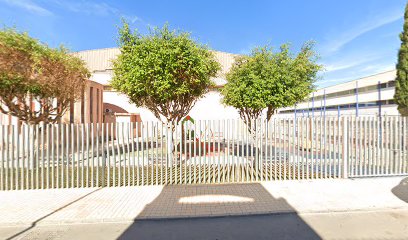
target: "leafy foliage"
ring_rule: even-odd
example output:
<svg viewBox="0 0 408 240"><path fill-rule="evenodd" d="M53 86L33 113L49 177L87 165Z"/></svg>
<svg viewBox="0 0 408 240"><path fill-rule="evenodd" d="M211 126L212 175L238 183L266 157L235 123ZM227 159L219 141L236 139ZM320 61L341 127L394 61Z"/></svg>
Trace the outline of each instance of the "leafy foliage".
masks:
<svg viewBox="0 0 408 240"><path fill-rule="evenodd" d="M79 99L85 86L89 73L83 61L67 53L65 48L53 49L32 38L25 33L18 32L14 29L5 29L0 32L0 111L5 114L9 114L29 123L34 124L42 122L55 122L59 120L65 112L70 103Z"/></svg>
<svg viewBox="0 0 408 240"><path fill-rule="evenodd" d="M221 91L223 95L223 103L234 107L238 109L241 117L248 125L252 119L257 119L261 116L263 109L268 109L267 114L267 119L270 119L276 109L293 105L307 97L314 89L314 83L317 73L322 67L316 63L317 59L312 43L306 43L301 50L296 56L290 53L288 45L282 45L279 52L273 52L271 47L255 48L249 56L242 56L238 58L227 75L228 82Z"/></svg>
<svg viewBox="0 0 408 240"><path fill-rule="evenodd" d="M111 83L115 89L125 94L129 97L130 101L140 107L145 107L151 111L160 120L175 123L181 121L183 117L187 115L198 99L204 95L213 84L210 78L215 76L220 67L213 55L206 47L195 42L188 33L171 31L166 24L163 28L154 28L148 35L142 36L131 30L125 21L119 31L119 41L121 53L114 62L114 76Z"/></svg>
<svg viewBox="0 0 408 240"><path fill-rule="evenodd" d="M405 10L403 32L400 34L401 44L398 55L397 72L395 95L395 100L398 105L398 109L401 115L408 116L408 3Z"/></svg>

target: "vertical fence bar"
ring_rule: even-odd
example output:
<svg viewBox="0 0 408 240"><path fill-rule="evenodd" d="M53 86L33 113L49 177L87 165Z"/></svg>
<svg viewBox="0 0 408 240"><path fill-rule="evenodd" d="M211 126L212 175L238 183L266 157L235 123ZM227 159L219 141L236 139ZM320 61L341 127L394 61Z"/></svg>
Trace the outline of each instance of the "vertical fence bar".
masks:
<svg viewBox="0 0 408 240"><path fill-rule="evenodd" d="M371 116L367 119L369 120L368 135L368 143L369 141L368 148L368 158L369 156L368 163L369 165L368 170L368 174L370 175L374 175L373 172L373 165L374 167L373 160L374 157L373 152L373 138L372 140L373 134L373 120L374 120Z"/></svg>
<svg viewBox="0 0 408 240"><path fill-rule="evenodd" d="M9 143L10 139L9 132L9 127L7 124L4 129L5 129L5 139L6 137L5 144L6 159L5 170L5 190L10 190L9 181L9 165L10 161L9 150Z"/></svg>
<svg viewBox="0 0 408 240"><path fill-rule="evenodd" d="M101 187L105 187L106 185L106 156L107 152L105 146L106 148L105 141L105 131L106 125L103 123L99 123L100 125L100 132L101 150L101 176ZM79 163L78 161L77 165Z"/></svg>
<svg viewBox="0 0 408 240"><path fill-rule="evenodd" d="M287 158L286 145L287 147L286 140L286 118L282 118L283 122L281 135L282 139L282 144L281 148L283 149L283 174L282 179L285 180L287 179Z"/></svg>
<svg viewBox="0 0 408 240"><path fill-rule="evenodd" d="M315 169L314 171L315 163L315 144L315 139L316 135L315 131L315 119L313 116L311 119L311 138L311 167L310 165L311 171L311 179L314 179L315 177Z"/></svg>
<svg viewBox="0 0 408 240"><path fill-rule="evenodd" d="M220 167L221 161L221 143L221 128L220 120L217 121L218 137L218 152L217 156L218 160L217 171L217 182L220 183L221 183L221 171Z"/></svg>
<svg viewBox="0 0 408 240"><path fill-rule="evenodd" d="M198 179L199 183L202 183L202 175L201 177L202 171L202 146L205 146L205 142L204 140L204 145L201 143L203 143L202 140L201 128L202 122L201 120L198 120L198 124L199 130L198 128L200 138L199 139L199 144L198 148L199 152L199 166L198 173L199 171Z"/></svg>
<svg viewBox="0 0 408 240"><path fill-rule="evenodd" d="M53 123L51 126L51 163L52 161L51 170L51 188L54 189L55 187L55 126Z"/></svg>
<svg viewBox="0 0 408 240"><path fill-rule="evenodd" d="M174 184L177 184L178 182L178 151L179 151L178 147L177 147L180 143L178 139L178 123L174 123L174 136L175 136L173 146L175 150L175 154L173 155L173 159L174 169L173 171L173 166L171 170L172 172L174 171Z"/></svg>
<svg viewBox="0 0 408 240"><path fill-rule="evenodd" d="M131 143L132 161L132 185L135 186L136 177L135 173L136 174L135 168L136 168L135 150L134 146L135 142L134 141L135 137L134 134L135 124L137 124L137 122L131 122L130 125L130 133ZM163 153L163 140L162 142L162 155ZM162 134L163 132L163 124L162 126ZM136 128L137 130L137 127ZM163 156L162 157L163 159ZM162 183L163 185L163 182Z"/></svg>
<svg viewBox="0 0 408 240"><path fill-rule="evenodd" d="M120 127L120 132L121 136L120 139L122 140L120 144L121 144L122 148L122 152L121 152L119 160L121 163L121 165L123 160L122 173L122 185L120 186L126 186L126 179L127 179L126 175L127 175L126 171L127 163L126 157L125 138L125 129L124 131L125 126L125 122L121 122ZM152 176L152 180L153 181L153 178ZM153 129L153 124L152 127ZM152 182L152 184L154 183Z"/></svg>
<svg viewBox="0 0 408 240"><path fill-rule="evenodd" d="M324 140L324 131L323 127L324 127L323 123L323 119L321 116L319 119L319 156L318 154L319 166L318 177L320 178L324 178L323 164L325 160L324 155L325 157Z"/></svg>
<svg viewBox="0 0 408 240"><path fill-rule="evenodd" d="M95 146L95 150L94 148L93 153L96 155L93 157L94 163L93 169L94 168L96 168L96 173L93 177L93 182L95 182L95 187L100 187L99 183L100 173L100 142L99 144L100 138L100 124L97 120L96 124L95 122L93 127L97 129L94 129L95 134L93 138L94 138L94 141L96 141ZM96 161L96 165L95 163Z"/></svg>
<svg viewBox="0 0 408 240"><path fill-rule="evenodd" d="M91 123L91 174L90 178L91 182L91 187L95 187L95 141L95 123Z"/></svg>
<svg viewBox="0 0 408 240"><path fill-rule="evenodd" d="M312 155L312 145L311 136L312 138L311 129L311 118L309 117L307 117L306 122L306 147L307 151L306 160L306 179L309 179L310 177L310 173L309 160Z"/></svg>
<svg viewBox="0 0 408 240"><path fill-rule="evenodd" d="M42 150L41 151L41 163L42 161L41 170L41 184L42 190L44 187L44 147L43 149L44 141L44 129L41 129L41 146L39 140L36 140L37 136L34 136L35 128L36 126L39 127L38 125L31 125L30 123L29 136L29 143L28 143L30 147L28 148L30 152L30 157L27 164L27 169L26 174L27 172L26 185L26 189L33 189L34 187L34 172L35 156L39 154L39 153L40 152L35 150L36 144L34 143L37 143L37 148ZM37 162L38 166L39 162Z"/></svg>
<svg viewBox="0 0 408 240"><path fill-rule="evenodd" d="M375 129L374 133L375 143L375 175L379 175L380 173L379 169L380 159L380 139L381 135L380 128L380 121L381 117L380 116L376 118L375 119Z"/></svg>
<svg viewBox="0 0 408 240"><path fill-rule="evenodd" d="M89 183L90 177L90 148L89 150L90 144L90 124L87 123L85 126L86 138L86 156L87 154L86 161L86 187L89 187L90 185L90 181Z"/></svg>
<svg viewBox="0 0 408 240"><path fill-rule="evenodd" d="M182 122L180 122L178 123L179 127L179 133L180 131L179 139L180 137L179 144L179 174L178 179L179 177L179 184L182 184L183 182L183 163L182 165L183 157L183 150L182 150L184 142L183 135L183 127Z"/></svg>
<svg viewBox="0 0 408 240"><path fill-rule="evenodd" d="M390 140L390 136L391 130L390 121L388 117L385 120L385 134L386 138L385 147L385 166L386 170L385 172L386 174L390 174L390 146L391 148Z"/></svg>
<svg viewBox="0 0 408 240"><path fill-rule="evenodd" d="M0 139L1 157L1 161L0 168L1 166L0 173L0 189L1 191L5 190L4 172L5 170L5 144L6 142L4 138L5 138L5 130L4 132L5 125L1 125L0 128ZM22 155L24 156L24 147ZM23 163L23 169L24 167L24 161ZM23 141L24 143L24 140ZM24 160L24 157L23 158ZM22 182L23 184L23 181Z"/></svg>
<svg viewBox="0 0 408 240"><path fill-rule="evenodd" d="M398 116L396 121L397 121L397 141L397 153L398 167L397 174L402 174L402 162L403 156L401 153L402 151L401 144L402 130L403 132L401 125L401 118L402 117Z"/></svg>
<svg viewBox="0 0 408 240"><path fill-rule="evenodd" d="M348 128L348 124L349 124L347 116L343 116L343 142L342 140L343 145L342 150L343 168L343 178L347 179L348 177L348 165L349 161L348 154L348 133L349 129Z"/></svg>
<svg viewBox="0 0 408 240"><path fill-rule="evenodd" d="M137 122L135 123L136 127L136 147L137 157L136 155L137 163L137 174L136 172L137 178L137 184L138 186L141 185L141 178L142 180L140 173L141 175L140 166L140 151L139 144L140 146L139 135L139 128L141 131L141 126L141 122ZM140 130L140 134L141 132Z"/></svg>
<svg viewBox="0 0 408 240"><path fill-rule="evenodd" d="M131 186L131 165L130 148L130 144L129 140L130 136L130 122L125 122L123 123L123 127L122 131L126 134L123 134L123 139L124 139L123 143L123 147L125 150L123 155L124 155L125 165L124 170L125 168L124 175L126 176L124 180L124 183L128 183L123 185L126 186ZM126 125L126 130L124 130L124 129ZM127 160L126 158L127 156Z"/></svg>
<svg viewBox="0 0 408 240"><path fill-rule="evenodd" d="M408 173L408 137L407 139L408 128L407 119L408 117L403 117L403 123L404 127L403 136L404 145L403 143L404 149L404 173Z"/></svg>
<svg viewBox="0 0 408 240"><path fill-rule="evenodd" d="M81 187L84 187L84 183L85 183L84 179L85 175L84 172L85 166L84 168L85 156L85 147L84 149L85 141L85 136L86 136L84 123L82 123L81 126Z"/></svg>
<svg viewBox="0 0 408 240"><path fill-rule="evenodd" d="M60 187L63 188L64 188L64 183L65 173L64 175L65 169L64 165L65 163L65 126L64 124L60 124L60 132L61 137L60 138L61 150L60 152L61 158L60 179Z"/></svg>
<svg viewBox="0 0 408 240"><path fill-rule="evenodd" d="M295 150L293 151L296 151L296 179L299 180L300 180L300 144L301 124L300 126L301 120L301 118L297 118L295 119L296 123L296 127L294 129L296 140Z"/></svg>
<svg viewBox="0 0 408 240"><path fill-rule="evenodd" d="M158 177L159 169L158 171L159 163L158 145L159 143L159 133L158 122L156 122L155 125L155 129L156 137L154 139L154 147L156 151L155 163L156 179L156 185L160 184L159 183L159 175Z"/></svg>
<svg viewBox="0 0 408 240"><path fill-rule="evenodd" d="M160 134L160 147L161 151L160 158L160 184L163 185L164 172L163 169L164 165L163 164L163 157L164 159L163 151L164 153L163 144L164 132L163 123L160 124L161 129Z"/></svg>
<svg viewBox="0 0 408 240"><path fill-rule="evenodd" d="M215 120L212 120L211 123L212 137L212 148L210 161L211 161L212 183L215 183L216 181L216 162L215 158L216 150L215 140L216 138L215 136L216 124Z"/></svg>
<svg viewBox="0 0 408 240"><path fill-rule="evenodd" d="M155 162L154 149L153 141L154 135L154 122L152 121L150 125L151 125L151 130L150 145L148 154L150 159L149 163L151 163L150 170L151 170L150 179L151 185L154 185L154 164L155 166L154 160Z"/></svg>
<svg viewBox="0 0 408 240"><path fill-rule="evenodd" d="M184 131L184 134L182 134L182 137L184 141L184 144L180 145L180 147L182 150L184 145L184 150L182 151L184 155L184 165L182 159L183 173L183 178L184 184L187 184L187 176L188 178L187 170L187 166L188 152L187 145L188 137L187 139L188 130L188 126L189 122L181 122L182 132L183 133Z"/></svg>
<svg viewBox="0 0 408 240"><path fill-rule="evenodd" d="M170 123L166 123L165 128L165 135L164 140L162 143L162 152L164 148L165 150L165 179L164 184L169 184L168 180L168 176L169 160L169 152L170 150L168 146L169 146L169 142L168 144L169 138L169 131L168 133L169 127L168 128L169 124ZM163 130L163 126L162 124L162 128ZM165 149L164 147L165 145Z"/></svg>
<svg viewBox="0 0 408 240"><path fill-rule="evenodd" d="M116 125L115 129L116 135L116 141L117 159L114 160L118 163L117 170L117 185L118 187L122 186L122 153L120 145L121 145L121 141L120 140L122 136L121 135L120 126L121 128L121 123L119 122L114 125ZM116 166L115 167L116 169Z"/></svg>
<svg viewBox="0 0 408 240"><path fill-rule="evenodd" d="M296 152L297 148L297 131L296 133L297 125L297 117L296 117L292 119L292 127L293 131L291 132L292 134L292 161L291 159L292 167L292 179L296 179L297 177L296 169L297 167L297 163L298 157Z"/></svg>
<svg viewBox="0 0 408 240"><path fill-rule="evenodd" d="M243 124L243 130L244 128L246 142L245 143L245 149L242 154L244 156L246 163L246 181L249 182L250 180L250 160L249 156L250 146L250 134L248 130L248 126L245 122L241 121L242 126ZM233 121L232 119L231 121Z"/></svg>
<svg viewBox="0 0 408 240"><path fill-rule="evenodd" d="M46 153L47 159L46 176L46 188L49 189L50 187L50 142L51 144L49 124L46 124L44 127L46 134Z"/></svg>
<svg viewBox="0 0 408 240"><path fill-rule="evenodd" d="M393 118L393 123L394 135L392 147L391 151L392 157L392 167L393 173L391 174L397 174L397 167L398 163L397 146L398 135L397 128L397 118L395 115Z"/></svg>
<svg viewBox="0 0 408 240"><path fill-rule="evenodd" d="M368 130L367 122L367 118L365 115L363 118L364 131L363 129L364 136L363 143L363 162L364 164L363 169L363 173L364 175L368 175L368 167L367 169L368 155L367 149L368 141L367 143L368 138L367 134Z"/></svg>
<svg viewBox="0 0 408 240"><path fill-rule="evenodd" d="M242 181L241 168L241 163L243 160L243 147L240 141L240 132L243 124L244 123L238 120L237 121L236 129L237 129L236 135L236 142L237 142L236 146L237 155L236 153L237 165L237 171L234 173L237 177L237 182Z"/></svg>
<svg viewBox="0 0 408 240"><path fill-rule="evenodd" d="M228 120L224 119L223 120L223 153L222 170L222 182L225 183L227 181L226 176L226 161L227 155L226 139L227 135L226 122Z"/></svg>
<svg viewBox="0 0 408 240"><path fill-rule="evenodd" d="M74 175L75 167L74 169L75 162L75 158L74 149L75 145L74 144L75 138L74 134L75 134L74 130L75 132L74 124L71 123L70 125L71 129L71 162L71 188L75 187L74 186L75 180L74 182L75 173Z"/></svg>
<svg viewBox="0 0 408 240"><path fill-rule="evenodd" d="M231 151L229 150L232 150L232 158L235 150L230 146L230 129L231 123L230 125L230 121L228 118L227 123L227 144L228 148L227 163L227 172L226 170L227 178L227 182L230 182L231 178L230 177L230 169ZM232 119L231 121L233 121Z"/></svg>
<svg viewBox="0 0 408 240"><path fill-rule="evenodd" d="M307 119L304 119L306 118L302 116L301 121L301 144L300 142L301 150L301 157L302 165L301 170L302 174L301 175L302 179L305 179L305 158L306 160L305 153L305 123ZM308 154L306 149L306 155ZM307 146L307 141L306 143L306 148Z"/></svg>
<svg viewBox="0 0 408 240"><path fill-rule="evenodd" d="M76 153L77 157L76 166L76 186L78 189L81 185L80 184L80 162L82 162L81 160L80 143L80 124L76 124Z"/></svg>
<svg viewBox="0 0 408 240"><path fill-rule="evenodd" d="M198 122L194 122L193 127L194 125L194 131L193 129L194 133L193 137L194 145L194 166L193 164L194 168L194 175L193 173L194 178L193 180L196 185L197 183L197 140L196 136L197 132L197 128L196 123Z"/></svg>
<svg viewBox="0 0 408 240"><path fill-rule="evenodd" d="M15 164L14 148L15 144L15 130L14 125L10 125L11 131L10 151L10 180L11 190L14 190L15 188L15 182L14 171L16 170L14 166Z"/></svg>
<svg viewBox="0 0 408 240"><path fill-rule="evenodd" d="M334 170L334 176L337 178L342 177L340 176L341 172L341 157L340 159L341 151L341 127L340 118L338 118L337 125L337 139L338 143L337 150L337 159L336 164Z"/></svg>
<svg viewBox="0 0 408 240"><path fill-rule="evenodd" d="M64 125L67 127L65 128L66 132L65 134L66 138L65 141L66 145L65 150L66 162L65 171L66 178L66 182L65 187L68 188L69 188L70 176L69 171L70 155L69 157L70 145L70 125L68 124Z"/></svg>
<svg viewBox="0 0 408 240"><path fill-rule="evenodd" d="M61 126L60 124L56 124L56 188L60 188L60 154L61 136Z"/></svg>

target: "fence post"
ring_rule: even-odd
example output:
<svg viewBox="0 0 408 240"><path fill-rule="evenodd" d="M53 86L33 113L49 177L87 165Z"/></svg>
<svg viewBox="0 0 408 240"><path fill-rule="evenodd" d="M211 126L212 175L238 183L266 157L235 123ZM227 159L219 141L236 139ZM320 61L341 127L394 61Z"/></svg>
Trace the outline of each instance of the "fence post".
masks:
<svg viewBox="0 0 408 240"><path fill-rule="evenodd" d="M347 116L344 116L343 119L343 153L342 151L343 159L343 178L346 179L348 178L348 136L347 138L348 131L348 124L347 120L348 120Z"/></svg>

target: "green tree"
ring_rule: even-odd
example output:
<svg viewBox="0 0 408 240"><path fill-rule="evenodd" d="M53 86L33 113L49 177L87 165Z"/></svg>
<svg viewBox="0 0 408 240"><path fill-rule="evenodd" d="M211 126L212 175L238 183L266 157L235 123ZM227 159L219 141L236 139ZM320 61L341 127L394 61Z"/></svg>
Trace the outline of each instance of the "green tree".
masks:
<svg viewBox="0 0 408 240"><path fill-rule="evenodd" d="M89 74L84 62L78 58L70 55L65 48L52 49L27 35L12 29L7 28L0 31L0 111L5 114L9 114L18 118L30 124L47 123L59 121L71 103L74 102L80 98L88 78Z"/></svg>
<svg viewBox="0 0 408 240"><path fill-rule="evenodd" d="M162 28L155 28L148 34L143 36L138 34L136 31L132 31L127 23L123 21L123 25L119 30L119 42L121 53L114 62L114 76L111 82L113 88L125 94L129 97L130 101L139 107L144 107L148 109L160 120L174 125L182 120L188 113L194 105L196 101L206 93L213 84L210 78L215 77L220 67L213 54L206 46L199 44L192 39L188 33L170 30L167 24Z"/></svg>
<svg viewBox="0 0 408 240"><path fill-rule="evenodd" d="M314 89L314 83L317 73L321 69L321 65L317 64L317 57L313 49L313 44L309 42L305 44L297 55L290 53L289 48L287 44L282 45L279 52L273 52L271 47L267 46L254 49L250 55L238 57L227 76L228 82L221 91L223 98L223 103L238 109L240 116L251 130L251 121L261 117L263 111L267 109L266 117L269 121L276 109L291 106L305 99Z"/></svg>
<svg viewBox="0 0 408 240"><path fill-rule="evenodd" d="M148 34L143 36L132 30L127 23L123 21L123 25L119 30L119 42L121 53L114 62L114 76L111 82L112 87L127 95L132 103L138 106L147 108L161 121L168 124L169 131L167 137L168 158L171 164L174 154L173 133L175 125L181 121L189 112L197 100L203 96L215 84L211 81L211 77L215 77L220 67L213 54L206 46L199 44L192 39L188 33L170 30L167 24L162 28L155 28Z"/></svg>
<svg viewBox="0 0 408 240"><path fill-rule="evenodd" d="M401 115L408 116L408 3L405 9L404 21L403 32L400 34L401 44L398 55L397 71L396 84L395 94L394 98L398 106L398 109Z"/></svg>

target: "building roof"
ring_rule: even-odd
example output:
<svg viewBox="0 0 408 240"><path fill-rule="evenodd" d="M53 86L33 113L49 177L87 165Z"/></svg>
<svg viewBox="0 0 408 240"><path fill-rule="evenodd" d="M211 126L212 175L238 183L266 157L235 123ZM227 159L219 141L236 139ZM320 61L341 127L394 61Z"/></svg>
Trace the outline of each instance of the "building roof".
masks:
<svg viewBox="0 0 408 240"><path fill-rule="evenodd" d="M116 58L119 53L120 55L120 48L106 48L104 49L86 50L73 53L75 55L79 57L84 60L88 67L91 72L111 70L112 68L112 60ZM219 73L220 77L224 77L231 67L235 60L235 57L239 55L236 54L226 53L227 52L211 51L214 53L217 60L221 65L221 70ZM216 79L217 81L220 79Z"/></svg>
<svg viewBox="0 0 408 240"><path fill-rule="evenodd" d="M356 84L358 84L358 88L363 87L370 86L378 84L379 81L381 83L388 82L396 79L396 70L394 69L395 70L391 70L371 75L359 78L346 82L337 84L322 88L318 89L314 92L316 96L337 92L344 90L352 89L356 88Z"/></svg>

